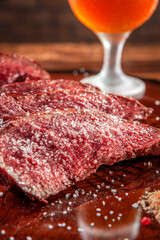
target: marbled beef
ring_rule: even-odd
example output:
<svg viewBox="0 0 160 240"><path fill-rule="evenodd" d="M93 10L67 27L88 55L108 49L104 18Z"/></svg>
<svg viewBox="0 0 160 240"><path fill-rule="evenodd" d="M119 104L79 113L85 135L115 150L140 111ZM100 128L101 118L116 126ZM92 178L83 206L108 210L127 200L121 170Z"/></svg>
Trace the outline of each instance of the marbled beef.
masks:
<svg viewBox="0 0 160 240"><path fill-rule="evenodd" d="M50 75L36 62L28 59L24 57L15 55L16 54L8 54L0 53L0 86L10 83L17 82L25 81L26 78L33 79L50 79Z"/></svg>
<svg viewBox="0 0 160 240"><path fill-rule="evenodd" d="M67 80L62 79L58 80L42 80L34 81L36 80L24 82L18 82L10 84L3 85L0 89L0 93L4 93L8 96L27 95L31 95L36 93L52 91L64 89L78 89L80 90L95 91L99 89L89 84L84 84L78 81L72 80Z"/></svg>
<svg viewBox="0 0 160 240"><path fill-rule="evenodd" d="M41 200L47 199L50 195L54 195L63 190L77 181L84 179L92 173L96 171L101 164L112 164L119 161L137 157L137 156L160 155L160 130L152 127L134 122L123 120L115 116L101 112L88 110L75 111L71 109L66 112L62 110L56 113L52 112L50 115L26 117L9 123L1 128L0 135L0 168L2 172L7 174L22 190L28 194Z"/></svg>
<svg viewBox="0 0 160 240"><path fill-rule="evenodd" d="M35 94L36 95L19 96L15 97L7 96L3 93L0 97L0 118L5 119L21 115L29 114L34 112L43 111L50 111L57 108L75 108L79 110L84 109L96 110L104 112L118 116L122 118L135 120L136 119L143 119L147 118L152 111L152 109L144 106L139 102L133 99L125 98L120 96L116 96L112 94L103 94L102 92L94 91L89 92L84 90L57 90L57 91ZM6 107L5 100L8 104L10 101L10 107L9 109ZM18 106L18 111L16 110Z"/></svg>

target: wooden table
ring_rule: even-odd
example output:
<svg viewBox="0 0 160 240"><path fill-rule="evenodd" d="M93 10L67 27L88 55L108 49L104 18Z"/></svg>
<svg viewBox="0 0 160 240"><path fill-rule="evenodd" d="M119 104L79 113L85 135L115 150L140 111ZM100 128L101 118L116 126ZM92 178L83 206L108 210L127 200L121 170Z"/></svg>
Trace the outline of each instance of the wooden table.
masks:
<svg viewBox="0 0 160 240"><path fill-rule="evenodd" d="M160 239L160 224L155 220L153 215L149 215L139 206L135 209L133 206L146 191L151 191L160 189L160 157L149 157L121 162L112 166L102 166L98 169L97 173L69 188L55 196L51 197L47 206L43 203L30 201L24 194L13 188L9 189L1 179L0 190L4 194L0 198L0 239L32 240L82 240L121 239L153 240ZM70 44L68 45L50 45L37 46L29 45L13 45L1 44L0 49L4 51L9 51L13 50L18 53L23 53L27 56L35 58L41 62L43 66L52 71L52 77L78 80L83 77L83 73L71 73L75 70L79 70L82 66L81 72L85 70L93 72L99 69L102 59L89 57L90 46ZM156 110L146 122L156 127L160 127L160 105L157 105L160 100L160 70L159 66L160 60L158 53L160 46L153 47L127 46L123 58L124 69L129 73L148 79L146 82L147 90L145 96L141 101L146 105L154 108ZM141 225L141 220L143 216L149 216L151 219L151 224L147 227ZM96 45L91 46L95 53L94 57L99 55L101 51L100 46ZM52 49L52 54L48 51ZM59 46L59 51L57 50L57 46ZM87 62L91 59L91 63ZM82 48L85 47L85 52Z"/></svg>

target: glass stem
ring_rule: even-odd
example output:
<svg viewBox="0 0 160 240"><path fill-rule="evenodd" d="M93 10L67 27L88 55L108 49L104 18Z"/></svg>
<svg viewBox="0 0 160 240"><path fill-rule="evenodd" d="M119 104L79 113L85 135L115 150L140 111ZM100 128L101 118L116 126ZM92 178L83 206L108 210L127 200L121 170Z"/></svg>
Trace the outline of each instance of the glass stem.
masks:
<svg viewBox="0 0 160 240"><path fill-rule="evenodd" d="M102 79L105 79L105 81L106 84L111 86L116 85L120 83L118 76L122 75L121 62L122 51L125 43L130 34L130 32L126 32L124 33L114 34L96 33L102 44L104 48L104 63L100 73L100 75L104 77Z"/></svg>

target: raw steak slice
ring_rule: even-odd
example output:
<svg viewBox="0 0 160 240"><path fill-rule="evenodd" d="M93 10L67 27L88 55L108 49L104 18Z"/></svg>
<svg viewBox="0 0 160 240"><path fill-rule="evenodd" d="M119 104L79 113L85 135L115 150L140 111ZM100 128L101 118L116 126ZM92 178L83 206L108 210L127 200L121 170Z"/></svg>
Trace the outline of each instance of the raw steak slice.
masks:
<svg viewBox="0 0 160 240"><path fill-rule="evenodd" d="M118 116L122 118L135 120L136 119L143 119L147 118L152 111L152 109L144 106L137 101L136 100L124 98L120 96L116 96L116 98L111 94L103 94L102 92L94 91L90 92L83 90L59 90L51 92L45 93L40 93L35 95L15 97L13 98L10 96L4 98L3 94L1 94L0 99L0 118L4 119L9 118L14 115L9 113L5 114L1 110L2 107L3 109L2 100L4 105L6 98L8 102L11 101L11 108L15 109L14 108L14 102L19 105L19 109L26 112L26 114L32 113L38 111L49 111L56 108L75 108L79 110L82 109L98 110L104 112Z"/></svg>
<svg viewBox="0 0 160 240"><path fill-rule="evenodd" d="M82 180L95 171L102 164L112 164L118 161L125 160L138 156L149 155L160 155L160 130L146 125L126 121L114 116L105 113L86 110L78 111L70 109L67 113L62 111L48 115L37 117L28 117L20 119L16 121L11 121L7 126L1 129L0 140L0 169L7 174L24 192L41 200L47 199L50 195L54 195L63 190L77 181Z"/></svg>
<svg viewBox="0 0 160 240"><path fill-rule="evenodd" d="M18 82L25 81L26 78L33 79L50 79L50 75L36 62L28 59L24 57L15 55L16 54L8 54L0 53L0 86L1 86L8 83Z"/></svg>
<svg viewBox="0 0 160 240"><path fill-rule="evenodd" d="M78 89L80 90L95 91L99 89L89 84L84 84L78 81L70 80L66 80L62 79L60 80L43 80L22 82L18 82L10 84L3 85L0 89L0 93L5 93L6 95L17 96L17 94L20 95L31 95L36 93L52 91L64 89L73 89L71 90Z"/></svg>

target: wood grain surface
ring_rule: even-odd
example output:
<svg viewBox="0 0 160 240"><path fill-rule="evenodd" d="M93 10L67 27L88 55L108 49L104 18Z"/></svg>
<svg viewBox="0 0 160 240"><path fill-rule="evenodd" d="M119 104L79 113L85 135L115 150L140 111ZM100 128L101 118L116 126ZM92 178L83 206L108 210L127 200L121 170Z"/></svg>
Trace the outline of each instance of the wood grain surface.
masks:
<svg viewBox="0 0 160 240"><path fill-rule="evenodd" d="M140 158L121 162L112 166L102 166L98 169L97 173L92 175L83 181L78 183L53 197L49 198L49 202L47 205L40 202L33 202L27 198L24 194L17 189L6 185L4 181L0 180L0 190L1 194L0 201L0 239L4 240L8 239L13 240L80 240L97 240L108 239L119 240L124 239L151 240L156 240L160 239L160 224L157 222L152 214L148 215L140 206L134 209L133 204L137 202L141 196L146 194L146 191L151 191L160 189L160 157L154 157ZM160 84L156 82L145 81L147 90L142 102L146 105L154 108L154 113L146 122L154 126L160 127ZM78 80L84 77L82 73L75 76L70 73L54 73L51 77L56 78L74 79ZM151 219L151 223L148 227L141 225L141 220L143 216L149 216Z"/></svg>
<svg viewBox="0 0 160 240"><path fill-rule="evenodd" d="M41 63L44 68L52 72L71 72L75 70L78 71L83 67L88 71L93 73L97 72L101 69L103 58L103 50L101 44L87 44L83 43L79 44L74 43L36 44L5 44L0 44L0 52L14 53L26 56L26 57L35 59ZM160 45L130 45L126 44L124 48L122 60L122 66L125 72L141 78L152 80L160 80Z"/></svg>

